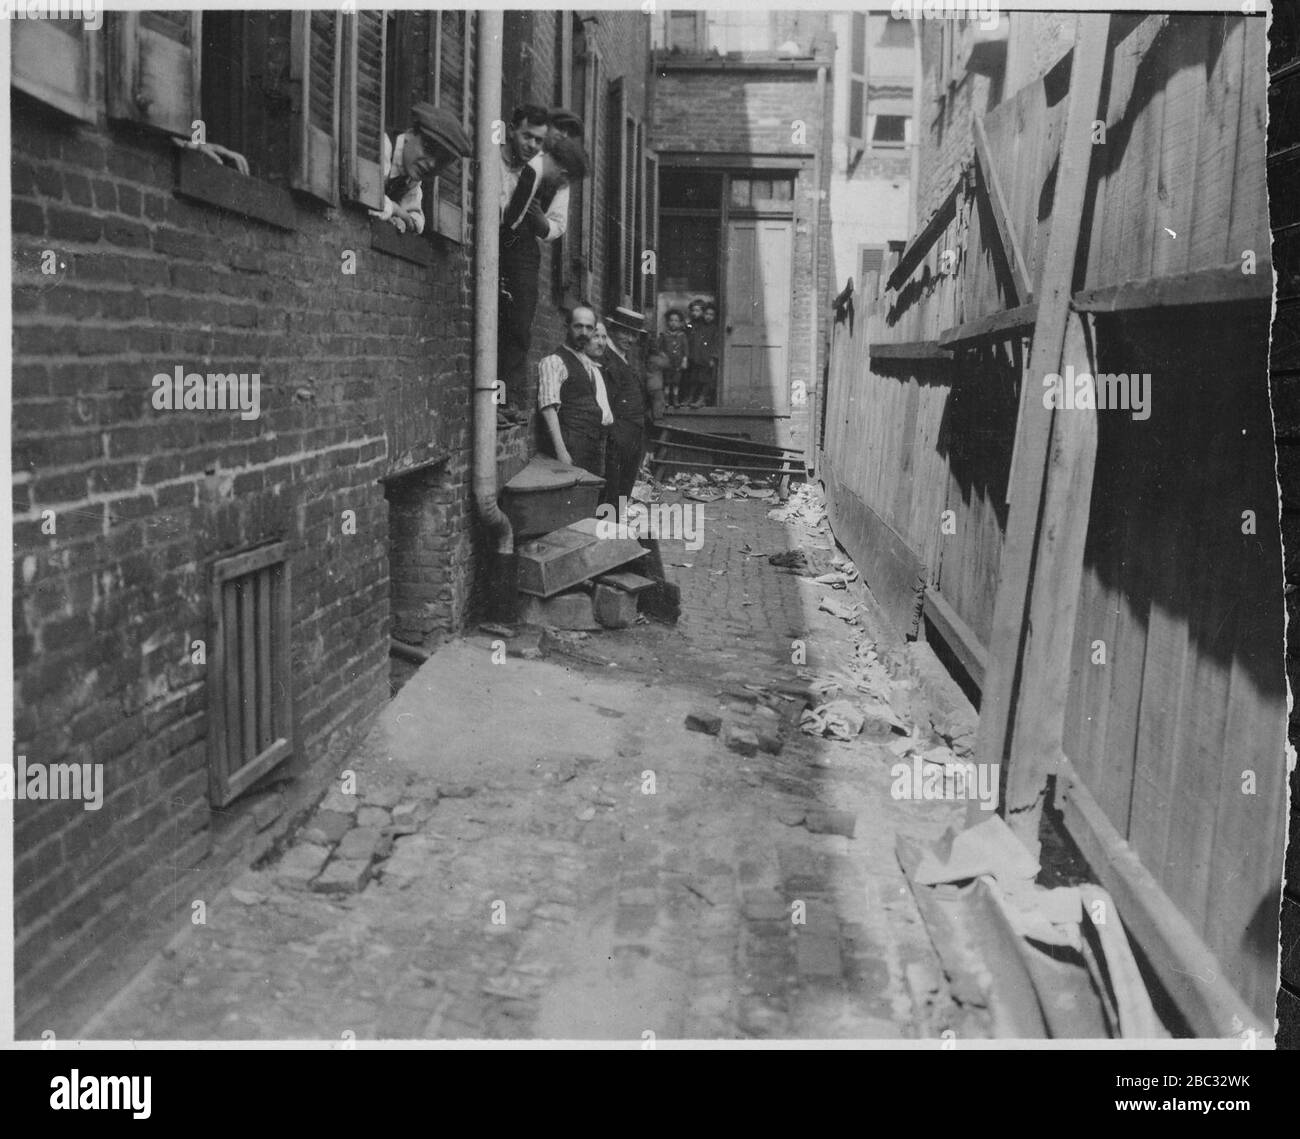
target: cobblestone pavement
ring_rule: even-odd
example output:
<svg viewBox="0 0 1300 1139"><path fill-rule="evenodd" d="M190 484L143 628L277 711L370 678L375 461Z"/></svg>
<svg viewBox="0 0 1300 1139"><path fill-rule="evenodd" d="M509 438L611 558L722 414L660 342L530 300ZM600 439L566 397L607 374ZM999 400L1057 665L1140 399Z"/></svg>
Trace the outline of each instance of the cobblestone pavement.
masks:
<svg viewBox="0 0 1300 1139"><path fill-rule="evenodd" d="M949 1024L951 1007L929 990L940 971L893 854L898 832L931 839L960 817L958 804L892 800L888 753L879 741L829 742L799 734L797 705L753 691L842 660L864 631L816 609L831 590L775 569L764 555L802 543L814 554L831 555L828 537L767 519L770 502L736 500L708 504L701 549L665 542L663 558L684 592L682 620L554 643L546 659L504 658L485 634L444 645L400 692L350 767L356 785L338 783L287 849L207 903L206 924L188 927L82 1034L97 1039L328 1039L530 1038L647 1041L759 1038L935 1039ZM743 726L775 753L741 754L725 746L726 732ZM685 729L688 713L716 714L725 722L722 737ZM865 595L864 633L894 655ZM805 642L807 664L791 664L793 640ZM854 837L831 832L847 818Z"/></svg>

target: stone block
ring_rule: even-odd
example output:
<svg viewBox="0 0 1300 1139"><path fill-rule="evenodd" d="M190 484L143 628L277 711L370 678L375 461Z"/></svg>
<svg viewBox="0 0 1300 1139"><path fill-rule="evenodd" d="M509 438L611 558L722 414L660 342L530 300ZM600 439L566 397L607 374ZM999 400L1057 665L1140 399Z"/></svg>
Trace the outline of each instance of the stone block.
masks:
<svg viewBox="0 0 1300 1139"><path fill-rule="evenodd" d="M389 825L391 818L389 812L383 808L372 806L362 806L358 812L357 817L357 823L358 827L380 829Z"/></svg>
<svg viewBox="0 0 1300 1139"><path fill-rule="evenodd" d="M329 847L308 843L299 843L289 848L275 869L274 876L277 883L284 885L304 885L318 875L324 866L330 854Z"/></svg>
<svg viewBox="0 0 1300 1139"><path fill-rule="evenodd" d="M549 626L560 629L585 631L596 630L602 627L595 619L591 597L583 592L561 593L545 600L530 596L521 600L521 618L528 624Z"/></svg>
<svg viewBox="0 0 1300 1139"><path fill-rule="evenodd" d="M389 784L384 784L376 783L364 788L361 798L364 805L386 808L394 808L402 798L402 788Z"/></svg>
<svg viewBox="0 0 1300 1139"><path fill-rule="evenodd" d="M754 756L758 750L758 737L752 729L729 726L726 733L726 745L728 749L744 756Z"/></svg>
<svg viewBox="0 0 1300 1139"><path fill-rule="evenodd" d="M856 815L847 811L831 809L813 809L806 812L804 824L811 833L825 833L842 835L853 839L856 825Z"/></svg>
<svg viewBox="0 0 1300 1139"><path fill-rule="evenodd" d="M370 876L370 861L362 859L334 859L312 883L312 891L329 894L347 894L356 893L363 889Z"/></svg>
<svg viewBox="0 0 1300 1139"><path fill-rule="evenodd" d="M334 811L318 810L312 818L307 829L311 834L304 833L303 837L310 841L325 845L331 845L338 842L352 825L352 816Z"/></svg>
<svg viewBox="0 0 1300 1139"><path fill-rule="evenodd" d="M722 721L720 716L699 711L688 713L685 719L685 725L688 730L717 736L721 728Z"/></svg>
<svg viewBox="0 0 1300 1139"><path fill-rule="evenodd" d="M376 858L384 857L391 851L392 839L376 828L359 826L350 830L344 835L335 852L335 860L363 860L368 862Z"/></svg>
<svg viewBox="0 0 1300 1139"><path fill-rule="evenodd" d="M523 630L508 641L506 645L507 657L531 660L541 659L544 654L542 647L542 643L544 635L542 630L534 628Z"/></svg>
<svg viewBox="0 0 1300 1139"><path fill-rule="evenodd" d="M336 789L332 789L326 796L319 806L319 810L336 812L349 815L355 815L360 805L360 801L356 795L346 795Z"/></svg>
<svg viewBox="0 0 1300 1139"><path fill-rule="evenodd" d="M625 628L635 623L637 612L636 597L632 594L608 585L596 584L592 599L592 607L595 618L605 628Z"/></svg>

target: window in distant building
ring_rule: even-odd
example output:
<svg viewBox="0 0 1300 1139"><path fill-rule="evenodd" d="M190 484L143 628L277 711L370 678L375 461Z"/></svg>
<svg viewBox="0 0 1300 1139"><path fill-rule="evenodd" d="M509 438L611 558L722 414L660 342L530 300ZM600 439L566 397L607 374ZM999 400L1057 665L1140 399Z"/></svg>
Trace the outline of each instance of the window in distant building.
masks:
<svg viewBox="0 0 1300 1139"><path fill-rule="evenodd" d="M705 13L701 11L670 11L663 14L662 46L671 51L693 53L706 51Z"/></svg>
<svg viewBox="0 0 1300 1139"><path fill-rule="evenodd" d="M866 13L852 13L849 52L849 87L847 135L850 155L865 149L865 125L867 80L866 67L866 40L867 18Z"/></svg>
<svg viewBox="0 0 1300 1139"><path fill-rule="evenodd" d="M872 146L881 148L900 147L904 146L908 139L910 123L908 117L900 115L882 115L873 115Z"/></svg>
<svg viewBox="0 0 1300 1139"><path fill-rule="evenodd" d="M771 13L767 11L724 10L707 13L708 35L708 48L722 54L748 52L769 52L774 50Z"/></svg>

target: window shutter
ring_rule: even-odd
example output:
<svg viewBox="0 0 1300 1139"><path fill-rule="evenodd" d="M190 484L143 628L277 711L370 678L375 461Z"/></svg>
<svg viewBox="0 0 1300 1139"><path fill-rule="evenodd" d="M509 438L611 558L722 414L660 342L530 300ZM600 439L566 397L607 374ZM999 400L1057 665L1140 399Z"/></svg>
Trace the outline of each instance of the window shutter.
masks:
<svg viewBox="0 0 1300 1139"><path fill-rule="evenodd" d="M866 61L867 17L866 13L853 13L851 20L850 47L850 70L848 118L846 135L850 159L855 154L864 150L866 137L865 115L867 96L867 65Z"/></svg>
<svg viewBox="0 0 1300 1139"><path fill-rule="evenodd" d="M293 12L291 43L291 82L294 93L293 165L290 185L332 205L338 204L338 160L340 65L340 12L325 9Z"/></svg>
<svg viewBox="0 0 1300 1139"><path fill-rule="evenodd" d="M640 305L643 310L654 309L656 292L658 248L658 157L647 150L644 156L644 207L642 249L654 252L653 271L642 275L640 263L637 267L641 288Z"/></svg>
<svg viewBox="0 0 1300 1139"><path fill-rule="evenodd" d="M200 118L201 13L175 10L119 13L112 22L109 61L109 113L112 118L140 123L177 136L191 138L195 120Z"/></svg>
<svg viewBox="0 0 1300 1139"><path fill-rule="evenodd" d="M602 94L604 88L601 56L595 46L589 43L586 50L586 61L584 70L587 143L589 173L582 185L582 246L576 251L582 262L582 271L575 284L581 296L590 297L594 289L593 273L595 265L597 184L604 147L601 128L604 109Z"/></svg>
<svg viewBox="0 0 1300 1139"><path fill-rule="evenodd" d="M23 20L11 21L11 82L14 87L65 113L84 121L93 122L97 112L93 81L98 31L88 30L80 20Z"/></svg>
<svg viewBox="0 0 1300 1139"><path fill-rule="evenodd" d="M342 194L346 199L377 209L383 205L383 152L386 33L386 17L383 11L366 10L344 17L344 106L342 148Z"/></svg>
<svg viewBox="0 0 1300 1139"><path fill-rule="evenodd" d="M606 231L606 279L608 290L606 300L612 305L621 304L625 288L626 231L629 220L628 216L627 155L629 146L625 86L621 77L611 81L609 92L609 127L608 182L602 196L608 207Z"/></svg>

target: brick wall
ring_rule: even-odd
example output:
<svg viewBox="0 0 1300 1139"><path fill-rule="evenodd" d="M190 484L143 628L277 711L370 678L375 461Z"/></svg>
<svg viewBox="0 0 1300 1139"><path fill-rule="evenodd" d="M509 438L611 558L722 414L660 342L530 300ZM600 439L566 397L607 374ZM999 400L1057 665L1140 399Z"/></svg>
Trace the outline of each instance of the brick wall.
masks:
<svg viewBox="0 0 1300 1139"><path fill-rule="evenodd" d="M291 233L175 197L177 150L168 139L105 125L74 125L18 94L13 106L14 357L13 374L16 750L31 762L102 762L106 797L98 812L74 802L17 802L15 816L16 997L19 1031L64 1030L56 997L103 973L123 944L189 906L193 882L212 866L218 820L208 801L206 667L191 663L191 642L211 639L210 572L216 558L272 539L286 542L292 573L293 773L329 765L387 698L390 522L380 477L435 454L445 456L423 508L439 542L425 549L430 626L453 629L472 606L469 465L470 338L468 250L442 242L431 267L373 251L365 212L295 204ZM232 411L154 411L151 378L181 365L186 371L257 372L261 378L261 418L245 421ZM344 249L357 252L357 274L340 272ZM52 277L39 271L47 249L59 267ZM391 447L389 422L402 423L401 447ZM345 533L344 511L354 511L355 533Z"/></svg>

